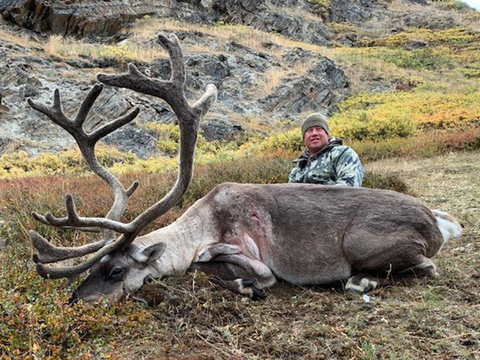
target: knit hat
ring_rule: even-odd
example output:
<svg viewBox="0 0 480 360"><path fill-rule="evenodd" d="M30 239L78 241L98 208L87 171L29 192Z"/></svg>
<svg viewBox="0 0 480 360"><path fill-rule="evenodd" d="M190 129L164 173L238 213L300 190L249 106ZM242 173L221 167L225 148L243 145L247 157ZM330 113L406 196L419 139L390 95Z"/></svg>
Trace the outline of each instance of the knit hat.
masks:
<svg viewBox="0 0 480 360"><path fill-rule="evenodd" d="M327 134L328 136L329 132L329 129L327 121L327 119L323 114L319 113L313 113L308 116L304 121L302 125L302 137L304 138L306 132L310 127L314 126L318 126L322 128Z"/></svg>

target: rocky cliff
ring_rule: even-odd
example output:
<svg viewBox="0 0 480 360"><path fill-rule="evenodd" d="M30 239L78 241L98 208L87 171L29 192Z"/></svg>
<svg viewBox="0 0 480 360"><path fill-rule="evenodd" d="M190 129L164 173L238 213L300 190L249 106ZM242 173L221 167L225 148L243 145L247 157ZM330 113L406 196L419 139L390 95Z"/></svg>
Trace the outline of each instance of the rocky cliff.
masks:
<svg viewBox="0 0 480 360"><path fill-rule="evenodd" d="M373 39L406 27L448 28L457 25L456 17L445 11L428 11L430 4L423 0L405 0L405 7L391 6L389 1L371 0L346 0L328 1L306 0L257 0L111 1L89 0L84 1L0 0L0 12L4 19L0 26L0 32L14 33L25 38L34 38L41 44L50 34L71 35L89 42L102 44L128 40L131 35L129 28L133 20L149 15L158 19L174 19L180 22L202 26L201 31L173 29L184 44L204 49L185 54L187 74L187 92L191 99L197 97L207 83L214 83L219 89L218 103L204 121L202 130L207 139L232 139L249 130L244 121L254 117L261 120L264 125L272 124L278 119L298 120L304 113L317 110L330 115L349 91L349 81L343 69L317 51L306 50L292 45L294 41L331 47L360 45L358 33ZM48 55L41 45L24 44L0 37L0 153L24 149L33 154L42 151L59 151L72 145L72 140L60 129L26 106L25 99L50 102L55 88L61 89L66 114L74 114L81 99L94 81L94 74L104 71L122 71L126 65L100 59L60 57ZM116 132L106 139L108 143L146 158L156 152L156 135L141 125L148 122L162 123L175 121L170 109L148 97L127 91L107 88L99 99L89 122L93 128L98 121L106 121L123 114L134 106L140 106L143 111L136 122ZM290 40L289 44L273 43L265 37L260 48L246 46L232 38L225 40L204 30L215 24L249 26L267 34L276 33ZM141 71L157 77L169 77L168 60L158 58L152 61L136 61ZM267 93L259 91L260 86L273 80L279 73L281 77ZM392 84L384 84L382 89L389 89Z"/></svg>

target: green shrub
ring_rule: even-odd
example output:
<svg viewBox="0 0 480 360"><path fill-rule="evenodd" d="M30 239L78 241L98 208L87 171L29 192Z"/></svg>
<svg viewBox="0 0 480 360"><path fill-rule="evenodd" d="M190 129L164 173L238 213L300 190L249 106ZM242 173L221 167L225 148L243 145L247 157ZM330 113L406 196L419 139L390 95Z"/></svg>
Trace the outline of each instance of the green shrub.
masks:
<svg viewBox="0 0 480 360"><path fill-rule="evenodd" d="M413 194L405 183L398 175L394 174L382 174L376 173L366 172L364 178L362 186L367 188L382 189L391 190L412 195Z"/></svg>
<svg viewBox="0 0 480 360"><path fill-rule="evenodd" d="M410 51L404 50L394 50L386 52L379 52L378 57L386 62L395 64L396 66L404 68L422 70L420 69L435 70L453 66L453 59L448 55L445 52L433 50L432 48L428 47L423 49L418 49Z"/></svg>
<svg viewBox="0 0 480 360"><path fill-rule="evenodd" d="M480 78L480 69L478 68L467 68L461 70L462 74L467 78Z"/></svg>
<svg viewBox="0 0 480 360"><path fill-rule="evenodd" d="M454 27L441 30L435 29L435 30L420 28L410 28L389 36L375 40L371 40L360 42L365 46L384 46L390 48L394 48L401 47L412 41L422 41L426 43L430 46L436 46L441 45L457 47L459 45L463 45L478 42L478 35L466 28L460 27Z"/></svg>
<svg viewBox="0 0 480 360"><path fill-rule="evenodd" d="M456 0L434 0L438 5L441 9L447 10L462 11L466 11L473 10L473 8L471 7L466 3L462 1Z"/></svg>

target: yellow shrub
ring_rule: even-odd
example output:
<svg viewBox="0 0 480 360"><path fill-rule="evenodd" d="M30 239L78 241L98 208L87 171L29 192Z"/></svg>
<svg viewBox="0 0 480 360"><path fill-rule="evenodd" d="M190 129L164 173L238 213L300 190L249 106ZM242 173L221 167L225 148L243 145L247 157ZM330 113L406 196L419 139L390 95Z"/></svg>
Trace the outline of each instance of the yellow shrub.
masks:
<svg viewBox="0 0 480 360"><path fill-rule="evenodd" d="M24 151L9 154L5 154L0 157L0 178L47 175L76 174L88 173L90 171L79 150L77 149L70 149L57 154L47 153L40 154L36 156L31 156ZM99 147L96 151L97 158L102 165L106 167L111 167L115 164L131 164L136 161L136 156L131 153L123 153L116 149L104 147Z"/></svg>
<svg viewBox="0 0 480 360"><path fill-rule="evenodd" d="M261 150L281 149L286 150L292 150L297 151L302 149L304 145L303 140L301 136L301 131L298 129L293 129L288 131L277 134L271 135L261 142L260 147Z"/></svg>
<svg viewBox="0 0 480 360"><path fill-rule="evenodd" d="M368 39L368 45L392 47L400 47L411 41L421 41L431 45L458 45L470 43L478 40L480 35L473 33L467 29L459 27L457 28L450 28L442 30L435 30L420 28L409 29L387 37L373 41Z"/></svg>
<svg viewBox="0 0 480 360"><path fill-rule="evenodd" d="M172 140L159 140L157 143L158 149L167 154L172 155L176 154L178 149L178 143Z"/></svg>
<svg viewBox="0 0 480 360"><path fill-rule="evenodd" d="M431 91L401 92L373 94L363 93L346 100L340 106L340 111L331 118L330 122L332 130L332 134L353 139L362 139L378 137L383 138L398 136L403 138L421 130L471 127L476 125L480 120L480 104L478 100L480 94L478 90L470 93L452 93L444 94Z"/></svg>
<svg viewBox="0 0 480 360"><path fill-rule="evenodd" d="M80 56L97 59L107 59L112 60L119 64L125 64L130 61L134 60L145 61L150 61L156 58L165 57L161 50L154 47L145 46L144 44L129 42L125 42L121 44L114 45L92 44L87 43L81 40L77 40L73 38L67 38L57 35L52 35L44 45L44 49L47 54L58 56L65 58L75 58Z"/></svg>
<svg viewBox="0 0 480 360"><path fill-rule="evenodd" d="M395 109L379 111L373 109L369 110L356 110L334 116L330 121L330 126L332 135L350 139L383 139L391 137L405 137L411 135L415 132L415 127L409 114Z"/></svg>

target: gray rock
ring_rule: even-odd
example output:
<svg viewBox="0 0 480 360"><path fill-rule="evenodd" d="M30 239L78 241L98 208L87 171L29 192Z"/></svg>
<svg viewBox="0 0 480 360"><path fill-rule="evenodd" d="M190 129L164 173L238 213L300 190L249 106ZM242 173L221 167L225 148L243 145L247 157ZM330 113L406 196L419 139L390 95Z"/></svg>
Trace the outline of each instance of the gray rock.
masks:
<svg viewBox="0 0 480 360"><path fill-rule="evenodd" d="M91 0L78 2L69 1L27 0L0 0L0 12L4 18L22 26L37 32L48 32L65 35L96 36L110 36L115 34L129 23L138 18L148 15L170 13L170 2L149 0L137 1L132 0L114 1Z"/></svg>
<svg viewBox="0 0 480 360"><path fill-rule="evenodd" d="M380 8L384 9L386 7L384 5L380 4L376 1L366 0L337 0L331 2L330 17L330 21L342 23L344 22L357 24L365 21L371 19Z"/></svg>
<svg viewBox="0 0 480 360"><path fill-rule="evenodd" d="M285 118L294 116L307 111L320 111L327 114L333 113L336 109L336 105L343 97L347 91L348 83L346 76L343 70L337 67L331 60L322 57L311 67L305 75L300 77L294 76L284 79L279 87L269 96L263 102L263 111L275 113L277 118L281 117ZM290 54L286 54L287 58L293 56Z"/></svg>
<svg viewBox="0 0 480 360"><path fill-rule="evenodd" d="M202 131L202 135L208 140L231 140L242 136L245 132L242 126L238 125L233 125L226 121L217 119L215 122L211 121L206 121L201 127Z"/></svg>
<svg viewBox="0 0 480 360"><path fill-rule="evenodd" d="M140 158L144 159L159 152L156 145L157 139L148 132L133 125L129 124L117 130L105 138L105 143L115 147L124 152L131 152L136 154Z"/></svg>

